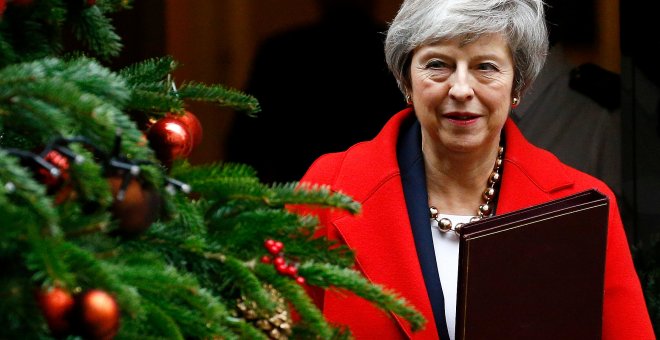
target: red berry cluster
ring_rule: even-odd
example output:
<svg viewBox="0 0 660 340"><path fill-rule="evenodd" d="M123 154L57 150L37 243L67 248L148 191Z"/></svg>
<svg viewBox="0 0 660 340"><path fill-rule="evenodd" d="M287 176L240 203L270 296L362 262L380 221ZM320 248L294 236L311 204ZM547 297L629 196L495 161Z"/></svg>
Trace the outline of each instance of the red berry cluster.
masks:
<svg viewBox="0 0 660 340"><path fill-rule="evenodd" d="M264 243L265 248L275 257L273 259L270 255L265 255L261 258L261 262L266 264L271 263L273 264L275 268L280 274L290 276L295 279L297 283L302 284L306 283L304 277L298 275L298 266L294 263L290 263L285 259L283 251L284 247L282 242L271 239L267 239Z"/></svg>

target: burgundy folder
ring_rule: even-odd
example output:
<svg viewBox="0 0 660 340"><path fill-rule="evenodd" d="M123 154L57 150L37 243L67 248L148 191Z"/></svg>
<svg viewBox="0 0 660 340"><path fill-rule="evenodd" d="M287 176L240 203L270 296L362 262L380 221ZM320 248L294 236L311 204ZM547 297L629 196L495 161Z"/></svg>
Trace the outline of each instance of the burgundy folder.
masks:
<svg viewBox="0 0 660 340"><path fill-rule="evenodd" d="M466 224L461 230L460 241L456 339L462 340L491 339L563 339L600 339L602 331L602 310L609 199L595 189L580 193L539 205Z"/></svg>

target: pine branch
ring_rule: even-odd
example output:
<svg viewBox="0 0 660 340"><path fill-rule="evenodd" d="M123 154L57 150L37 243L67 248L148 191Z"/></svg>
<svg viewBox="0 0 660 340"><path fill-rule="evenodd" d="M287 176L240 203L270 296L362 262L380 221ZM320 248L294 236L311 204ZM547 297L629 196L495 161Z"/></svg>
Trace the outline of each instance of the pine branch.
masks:
<svg viewBox="0 0 660 340"><path fill-rule="evenodd" d="M76 16L76 20L72 22L73 27L73 31L77 39L84 43L89 49L99 56L104 59L118 55L122 47L121 38L115 32L111 20L103 15L99 6L91 6L81 11L81 16Z"/></svg>
<svg viewBox="0 0 660 340"><path fill-rule="evenodd" d="M103 209L108 207L114 200L110 192L107 179L98 175L103 174L104 170L101 164L95 162L95 155L81 145L74 144L69 146L78 156L82 157L82 161L78 163L74 161L70 162L69 173L69 182L63 185L71 185L76 194L76 197L84 204L93 204L95 207Z"/></svg>
<svg viewBox="0 0 660 340"><path fill-rule="evenodd" d="M61 39L56 38L61 32L61 17L62 13L59 1L48 0L40 1L35 7L33 11L27 11L22 8L12 6L8 6L7 10L0 22L0 31L7 41L11 46L11 52L6 54L9 56L15 56L16 59L0 60L0 66L5 66L15 62L33 60L57 53L61 50Z"/></svg>
<svg viewBox="0 0 660 340"><path fill-rule="evenodd" d="M334 332L333 327L327 323L321 311L317 308L301 286L291 279L278 274L272 266L258 264L255 269L255 274L263 280L269 283L280 292L287 301L292 304L294 309L299 313L302 322L307 329L311 330L322 339L332 339Z"/></svg>
<svg viewBox="0 0 660 340"><path fill-rule="evenodd" d="M170 55L165 57L148 59L126 67L119 71L119 73L127 82L132 87L139 87L154 83L160 82L178 68L178 64ZM165 90L169 90L171 89L166 87Z"/></svg>
<svg viewBox="0 0 660 340"><path fill-rule="evenodd" d="M156 340L165 337L178 340L184 340L185 338L177 324L175 317L166 313L156 305L147 300L143 300L142 303L147 314L145 318L138 323L138 322L122 325L122 333L125 338L142 339L151 339Z"/></svg>
<svg viewBox="0 0 660 340"><path fill-rule="evenodd" d="M59 255L68 264L71 271L76 273L77 283L83 287L95 287L102 288L114 293L125 315L142 315L144 312L139 294L131 287L126 285L120 278L118 274L127 270L120 265L114 265L110 262L104 261L94 256L95 244L98 250L105 250L112 247L103 243L109 241L100 235L96 234L84 239L88 249L84 249L70 242L62 242L60 245Z"/></svg>
<svg viewBox="0 0 660 340"><path fill-rule="evenodd" d="M253 271L255 263L245 263L233 257L222 255L222 262L227 269L231 274L237 287L242 293L244 299L255 302L259 307L267 311L272 312L276 309L276 303L272 300L270 295L265 291L260 280L255 275ZM212 254L206 254L206 258L212 260L217 257Z"/></svg>
<svg viewBox="0 0 660 340"><path fill-rule="evenodd" d="M133 0L97 0L95 6L98 6L102 13L112 13L117 12L123 10L131 9L133 5Z"/></svg>
<svg viewBox="0 0 660 340"><path fill-rule="evenodd" d="M151 113L181 111L184 107L184 103L179 98L168 93L156 92L140 88L133 90L130 100L127 104L127 109L132 110Z"/></svg>
<svg viewBox="0 0 660 340"><path fill-rule="evenodd" d="M47 197L43 186L35 181L27 170L18 163L17 159L8 155L6 151L0 149L0 183L3 183L5 192L8 190L7 183L11 183L12 190L6 194L9 202L15 210L25 210L26 212L34 214L34 220L40 226L46 226L48 232L52 235L56 236L61 234L58 224L58 216L56 211L52 205L52 201Z"/></svg>
<svg viewBox="0 0 660 340"><path fill-rule="evenodd" d="M378 285L371 284L358 272L354 270L326 264L305 263L300 266L299 270L300 274L307 278L307 282L311 285L326 288L330 287L344 289L352 292L361 297L373 302L384 311L391 311L407 320L410 324L413 331L421 329L426 322L423 316L395 293L384 288Z"/></svg>
<svg viewBox="0 0 660 340"><path fill-rule="evenodd" d="M360 204L348 196L340 192L332 192L328 186L310 185L306 183L301 184L294 182L295 183L278 184L274 184L272 188L276 192L277 196L273 201L273 203L279 202L289 204L319 205L320 206L337 208L355 214L360 211Z"/></svg>
<svg viewBox="0 0 660 340"><path fill-rule="evenodd" d="M200 287L193 275L179 271L173 267L164 265L154 260L146 261L128 256L129 260L115 270L121 281L136 288L142 298L157 311L155 316L163 319L165 315L169 316L164 320L173 319L180 333L188 337L205 338L221 334L228 334L222 321L230 317L223 304L219 302L217 298L204 289ZM166 323L163 328L175 326Z"/></svg>
<svg viewBox="0 0 660 340"><path fill-rule="evenodd" d="M4 65L16 62L18 59L16 52L10 42L5 39L5 35L0 31L0 67L4 66Z"/></svg>
<svg viewBox="0 0 660 340"><path fill-rule="evenodd" d="M231 89L220 85L207 85L195 82L185 82L178 90L178 94L181 99L187 99L191 100L217 103L221 106L252 114L260 111L259 103L255 98L240 91L235 89Z"/></svg>

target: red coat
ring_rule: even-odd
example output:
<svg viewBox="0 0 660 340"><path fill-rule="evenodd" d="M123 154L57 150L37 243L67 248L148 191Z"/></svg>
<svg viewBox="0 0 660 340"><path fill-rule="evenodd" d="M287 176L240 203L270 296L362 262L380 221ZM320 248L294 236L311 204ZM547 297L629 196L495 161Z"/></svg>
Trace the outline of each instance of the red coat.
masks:
<svg viewBox="0 0 660 340"><path fill-rule="evenodd" d="M362 205L361 213L354 217L342 212L323 210L319 216L329 238L339 240L355 251L357 268L371 281L393 290L406 299L420 311L428 321L424 330L413 333L402 318L379 311L369 303L353 295L328 291L317 299L328 320L349 326L356 339L437 339L438 335L417 254L407 210L397 161L396 148L401 124L413 111L408 108L396 114L373 140L356 144L345 152L326 154L315 161L301 181L328 184L335 190L348 194ZM598 180L563 164L553 155L530 144L509 118L504 127L507 147L503 164L502 179L497 208L498 215L593 188L610 196L610 205L603 320L603 339L655 339L637 275L635 271L614 195L608 187Z"/></svg>

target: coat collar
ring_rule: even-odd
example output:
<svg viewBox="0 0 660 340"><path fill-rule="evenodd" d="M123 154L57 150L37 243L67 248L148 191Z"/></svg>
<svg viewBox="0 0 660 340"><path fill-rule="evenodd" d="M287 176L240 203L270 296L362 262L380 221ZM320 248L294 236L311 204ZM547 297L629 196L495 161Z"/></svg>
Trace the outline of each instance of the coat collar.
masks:
<svg viewBox="0 0 660 340"><path fill-rule="evenodd" d="M368 279L395 291L417 308L427 319L426 327L422 332L411 333L409 325L395 315L395 319L410 338L421 339L437 339L437 332L418 257L405 200L396 153L400 130L404 121L413 115L412 109L408 108L395 115L372 141L357 144L346 152L341 168L334 181L337 189L347 188L354 199L362 204L361 214L356 217L344 215L332 223L349 247L355 251L357 264ZM506 146L502 179L497 210L498 214L522 208L548 200L552 192L572 185L572 181L553 155L529 144L514 123L509 118L504 127Z"/></svg>

